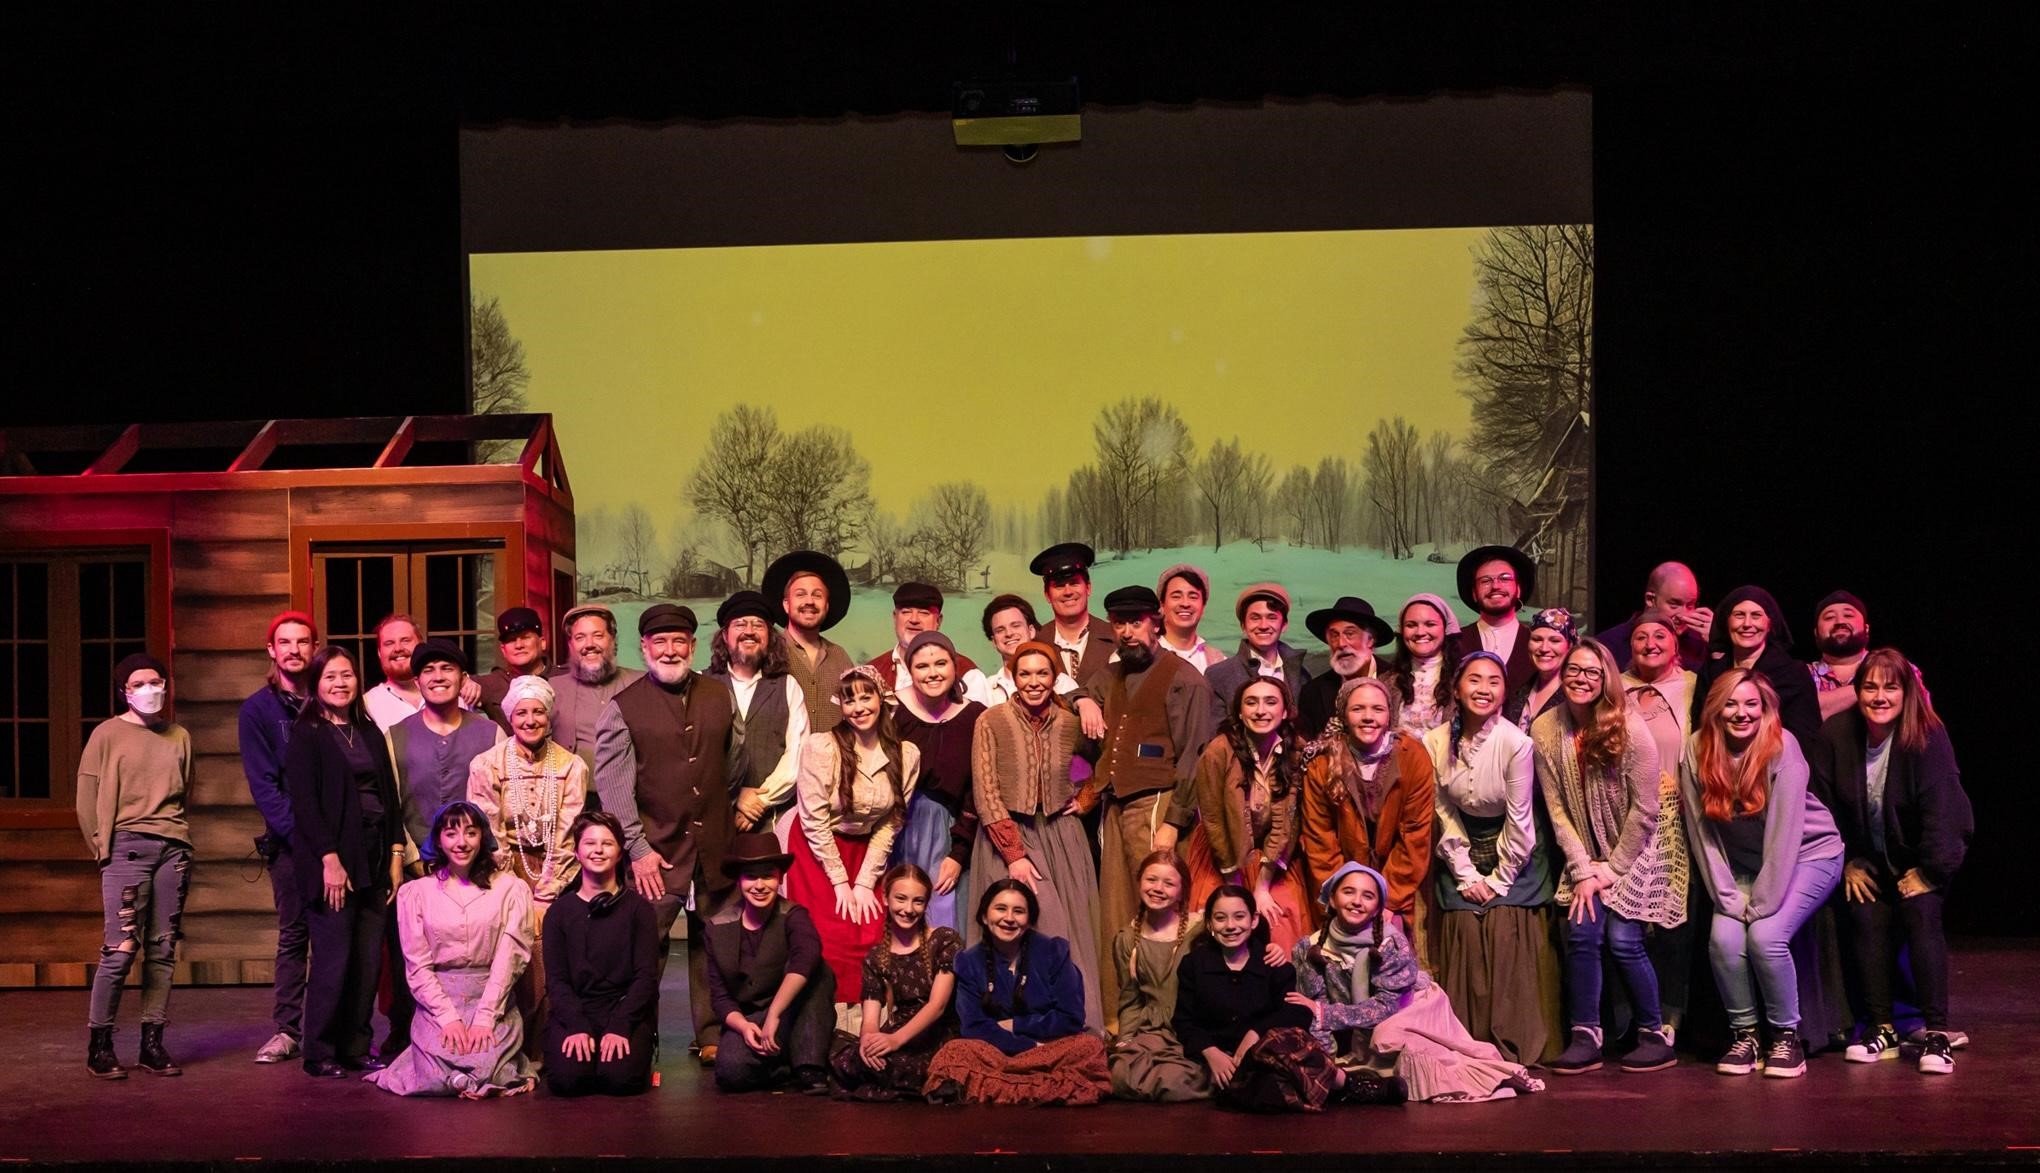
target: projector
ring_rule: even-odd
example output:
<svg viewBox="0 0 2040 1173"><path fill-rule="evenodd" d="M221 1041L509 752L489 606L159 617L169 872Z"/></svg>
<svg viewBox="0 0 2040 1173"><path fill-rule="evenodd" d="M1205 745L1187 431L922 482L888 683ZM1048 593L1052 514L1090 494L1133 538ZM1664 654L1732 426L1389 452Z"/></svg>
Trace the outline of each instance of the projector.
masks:
<svg viewBox="0 0 2040 1173"><path fill-rule="evenodd" d="M1022 146L1043 143L1080 141L1081 98L1075 78L1064 81L1038 82L961 83L956 88L953 126L958 146Z"/></svg>

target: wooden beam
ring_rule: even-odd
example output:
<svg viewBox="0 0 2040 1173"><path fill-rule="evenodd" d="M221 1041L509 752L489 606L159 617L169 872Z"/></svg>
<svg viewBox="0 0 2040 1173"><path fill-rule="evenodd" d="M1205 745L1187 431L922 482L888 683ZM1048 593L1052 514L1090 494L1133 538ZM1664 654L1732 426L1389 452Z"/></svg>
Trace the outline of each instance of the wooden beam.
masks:
<svg viewBox="0 0 2040 1173"><path fill-rule="evenodd" d="M373 468L382 469L400 466L402 462L413 446L416 435L416 417L406 417L374 463Z"/></svg>
<svg viewBox="0 0 2040 1173"><path fill-rule="evenodd" d="M82 475L107 475L117 473L129 462L138 451L140 446L141 428L139 424L131 424L126 427L115 441L109 446L83 471Z"/></svg>
<svg viewBox="0 0 2040 1173"><path fill-rule="evenodd" d="M277 446L280 434L278 421L272 420L265 423L226 470L231 473L259 470Z"/></svg>

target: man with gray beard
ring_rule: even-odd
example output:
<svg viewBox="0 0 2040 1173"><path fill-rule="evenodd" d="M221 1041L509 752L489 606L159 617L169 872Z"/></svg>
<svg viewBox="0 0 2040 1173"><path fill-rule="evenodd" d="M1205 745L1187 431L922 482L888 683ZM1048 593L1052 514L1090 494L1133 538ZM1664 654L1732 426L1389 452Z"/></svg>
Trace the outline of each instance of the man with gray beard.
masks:
<svg viewBox="0 0 2040 1173"><path fill-rule="evenodd" d="M1330 671L1313 678L1298 692L1298 729L1305 741L1320 738L1335 721L1336 696L1346 680L1378 675L1376 649L1392 641L1395 633L1364 598L1344 595L1331 606L1309 613L1305 626L1330 649Z"/></svg>
<svg viewBox="0 0 2040 1173"><path fill-rule="evenodd" d="M732 595L717 609L717 629L708 674L729 684L746 727L748 776L735 798L735 823L738 831L773 830L784 849L793 824L792 802L796 786L800 748L810 729L805 697L798 681L790 674L784 638L770 626L771 606L762 592L743 590Z"/></svg>
<svg viewBox="0 0 2040 1173"><path fill-rule="evenodd" d="M706 924L725 922L738 914L735 881L720 865L734 833L732 798L748 779L743 722L728 683L692 672L697 622L690 608L660 602L645 609L637 624L647 673L614 695L598 719L594 778L603 809L615 815L624 828L630 885L653 906L659 941L664 941L684 907L688 914L687 953L696 1050L704 1064L712 1062L722 1029L710 1001L705 943ZM659 950L659 972L664 975L665 949Z"/></svg>
<svg viewBox="0 0 2040 1173"><path fill-rule="evenodd" d="M562 629L567 633L569 652L565 663L546 677L556 694L551 737L564 748L579 755L589 767L592 777L595 764L597 724L602 710L614 695L643 676L644 672L617 666L615 616L605 605L585 604L570 609L563 618Z"/></svg>

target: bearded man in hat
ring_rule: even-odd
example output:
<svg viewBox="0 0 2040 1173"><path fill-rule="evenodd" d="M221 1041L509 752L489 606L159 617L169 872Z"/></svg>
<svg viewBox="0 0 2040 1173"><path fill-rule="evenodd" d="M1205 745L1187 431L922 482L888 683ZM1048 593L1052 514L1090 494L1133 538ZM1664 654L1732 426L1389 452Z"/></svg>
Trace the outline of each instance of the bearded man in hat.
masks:
<svg viewBox="0 0 2040 1173"><path fill-rule="evenodd" d="M1091 588L1089 569L1096 559L1092 548L1082 543L1056 544L1036 555L1030 562L1030 571L1043 579L1044 595L1052 610L1052 622L1046 627L1047 641L1057 648L1063 660L1060 668L1082 686L1089 687L1102 677L1114 654L1114 626L1088 613Z"/></svg>
<svg viewBox="0 0 2040 1173"><path fill-rule="evenodd" d="M1330 648L1330 671L1311 679L1298 697L1300 735L1307 741L1319 738L1336 718L1336 697L1346 681L1377 675L1376 649L1392 641L1394 632L1387 622L1378 617L1369 601L1357 596L1342 596L1330 607L1311 612L1306 619L1307 628Z"/></svg>
<svg viewBox="0 0 2040 1173"><path fill-rule="evenodd" d="M597 726L595 779L602 806L623 823L632 887L653 905L659 939L662 943L688 900L688 967L696 1045L704 1063L711 1062L722 1031L709 1003L703 936L706 925L734 916L733 885L720 863L734 833L732 797L749 779L744 725L729 684L691 671L697 621L690 608L660 602L646 609L638 621L641 649L647 668L644 676L616 693L603 710ZM662 948L659 969L663 975L666 956Z"/></svg>
<svg viewBox="0 0 2040 1173"><path fill-rule="evenodd" d="M731 688L746 734L747 779L735 799L735 825L739 831L774 831L783 847L793 824L792 801L795 794L800 747L809 731L808 707L801 686L789 671L786 638L771 626L772 605L762 593L743 589L728 597L717 610L717 629L708 675L726 682Z"/></svg>
<svg viewBox="0 0 2040 1173"><path fill-rule="evenodd" d="M1156 589L1162 605L1163 630L1160 646L1180 657L1207 677L1212 669L1225 659L1224 654L1211 646L1198 633L1209 595L1209 578L1204 569L1185 563L1172 566L1161 573Z"/></svg>
<svg viewBox="0 0 2040 1173"><path fill-rule="evenodd" d="M1479 614L1476 622L1463 628L1455 638L1459 658L1484 649L1504 660L1506 687L1512 692L1526 686L1536 674L1529 656L1529 629L1518 621L1517 612L1525 598L1535 593L1536 563L1524 553L1510 546L1488 545L1469 551L1458 564L1457 576L1460 599Z"/></svg>
<svg viewBox="0 0 2040 1173"><path fill-rule="evenodd" d="M620 667L617 662L617 624L612 610L599 604L585 604L570 608L561 621L568 640L569 652L567 663L546 677L555 694L551 739L582 758L593 773L596 755L597 727L603 709L618 692L639 680L645 674L640 670Z"/></svg>
<svg viewBox="0 0 2040 1173"><path fill-rule="evenodd" d="M1105 600L1118 652L1099 682L1107 728L1093 775L1076 801L1080 810L1102 809L1099 897L1101 956L1108 956L1111 937L1136 914L1139 861L1152 851L1174 848L1181 828L1194 820L1196 765L1206 743L1215 735L1221 718L1220 703L1203 676L1180 657L1159 652L1162 604L1153 590L1143 585L1115 589ZM1108 1030L1116 1018L1117 986L1109 968L1101 977L1103 1003Z"/></svg>
<svg viewBox="0 0 2040 1173"><path fill-rule="evenodd" d="M798 550L781 556L768 567L761 582L761 593L774 608L773 620L782 626L787 643L788 670L801 689L807 706L810 731L830 732L842 718L831 698L842 674L855 666L847 651L822 635L846 617L851 597L847 573L836 559L816 551Z"/></svg>
<svg viewBox="0 0 2040 1173"><path fill-rule="evenodd" d="M941 631L944 598L940 589L927 583L907 582L899 585L892 596L896 646L868 662L891 686L895 694L905 693L914 687L904 650L914 637L924 631ZM968 657L959 652L955 656L957 676L965 691L965 700L990 705L991 697L986 674Z"/></svg>
<svg viewBox="0 0 2040 1173"><path fill-rule="evenodd" d="M490 672L475 677L479 692L478 709L506 732L511 732L508 720L502 709L502 701L511 681L525 675L544 677L551 671L547 659L549 648L539 613L531 607L519 606L506 609L497 617L498 663Z"/></svg>
<svg viewBox="0 0 2040 1173"><path fill-rule="evenodd" d="M1870 626L1867 619L1867 608L1859 597L1846 590L1836 590L1822 599L1816 608L1814 635L1819 657L1808 665L1813 679L1823 721L1856 705L1855 679L1869 649ZM1913 665L1914 675L1924 693L1924 682L1917 665Z"/></svg>

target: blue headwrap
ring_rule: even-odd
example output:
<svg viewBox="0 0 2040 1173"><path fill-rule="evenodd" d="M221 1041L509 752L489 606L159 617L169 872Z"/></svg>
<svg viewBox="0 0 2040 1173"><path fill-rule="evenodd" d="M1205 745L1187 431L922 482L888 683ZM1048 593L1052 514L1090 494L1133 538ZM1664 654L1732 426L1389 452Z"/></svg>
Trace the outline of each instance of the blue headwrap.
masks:
<svg viewBox="0 0 2040 1173"><path fill-rule="evenodd" d="M1320 885L1319 902L1329 908L1331 897L1344 877L1356 873L1363 873L1371 877L1377 885L1381 906L1385 908L1388 897L1388 885L1386 879L1378 870L1356 861L1347 861L1336 870Z"/></svg>
<svg viewBox="0 0 2040 1173"><path fill-rule="evenodd" d="M1468 666L1483 659L1492 662L1506 678L1507 664L1500 655L1484 648L1466 654L1460 661L1455 671L1454 684L1463 676Z"/></svg>

